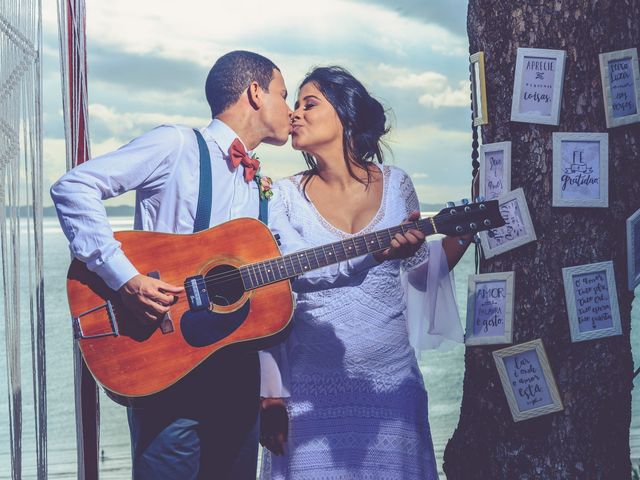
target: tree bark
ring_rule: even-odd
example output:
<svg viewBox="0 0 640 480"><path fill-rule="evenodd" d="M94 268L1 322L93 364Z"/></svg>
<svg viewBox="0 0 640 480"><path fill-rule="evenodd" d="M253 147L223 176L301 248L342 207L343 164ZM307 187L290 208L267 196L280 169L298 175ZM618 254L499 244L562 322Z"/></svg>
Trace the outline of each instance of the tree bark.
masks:
<svg viewBox="0 0 640 480"><path fill-rule="evenodd" d="M482 143L512 141L512 189L523 187L538 240L480 263L482 272L515 271L514 345L541 337L562 398L564 411L514 423L491 353L501 346L470 347L466 348L464 388L459 424L445 451L444 467L448 480L543 479L631 479L629 436L633 367L630 342L630 316L633 293L627 290L625 221L640 205L640 124L606 129L598 54L640 46L640 0L558 0L554 1L470 0L468 14L470 53L485 51L489 124L482 127ZM609 208L552 208L552 132L609 132ZM571 343L561 267L593 263L613 259L623 332L621 336ZM510 114L517 47L558 49L567 51L559 127L511 122Z"/></svg>

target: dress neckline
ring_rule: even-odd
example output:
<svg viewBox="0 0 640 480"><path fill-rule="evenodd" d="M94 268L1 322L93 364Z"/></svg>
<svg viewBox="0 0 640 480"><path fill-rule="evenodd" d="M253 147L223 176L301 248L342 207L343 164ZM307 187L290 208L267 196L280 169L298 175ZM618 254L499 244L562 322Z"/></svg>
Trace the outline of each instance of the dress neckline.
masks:
<svg viewBox="0 0 640 480"><path fill-rule="evenodd" d="M372 230L374 226L380 222L384 216L385 210L385 206L388 188L390 170L387 165L380 165L373 163L382 173L383 190L379 206L376 213L364 227L358 231L353 233L347 232L335 226L324 217L315 206L314 203L303 194L301 182L304 173L297 174L292 178L299 194L303 198L319 221L325 228L339 237L344 238L349 238L367 233Z"/></svg>

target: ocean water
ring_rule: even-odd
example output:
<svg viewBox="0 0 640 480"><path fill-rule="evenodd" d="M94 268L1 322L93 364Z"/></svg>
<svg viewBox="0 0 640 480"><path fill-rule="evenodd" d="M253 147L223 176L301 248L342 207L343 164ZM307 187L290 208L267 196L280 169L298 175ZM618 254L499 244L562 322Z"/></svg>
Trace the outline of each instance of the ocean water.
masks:
<svg viewBox="0 0 640 480"><path fill-rule="evenodd" d="M72 348L72 335L65 289L65 281L69 258L66 240L55 218L46 218L44 223L45 283L48 419L48 457L50 478L71 479L76 477L76 448ZM436 457L440 464L446 444L457 424L461 399L464 368L464 346L460 345L447 352L427 352L422 355L420 363L429 395L429 416ZM128 430L125 409L101 394L101 447L103 458L100 463L101 479L130 479L130 458ZM35 478L36 459L35 454L33 396L31 373L30 332L26 313L21 330L23 405L23 479ZM5 341L0 343L0 479L10 479L10 449ZM457 295L460 311L465 313L467 278L474 268L472 251L470 248L455 270ZM632 459L640 459L640 385L633 395L633 415L630 439ZM112 220L113 229L129 229L131 224L130 219L116 218ZM636 299L632 315L633 326L638 326L640 305ZM639 345L640 328L632 328L632 344ZM4 312L0 310L0 338L4 338ZM22 297L23 311L28 312L27 299ZM636 366L640 359L634 351Z"/></svg>

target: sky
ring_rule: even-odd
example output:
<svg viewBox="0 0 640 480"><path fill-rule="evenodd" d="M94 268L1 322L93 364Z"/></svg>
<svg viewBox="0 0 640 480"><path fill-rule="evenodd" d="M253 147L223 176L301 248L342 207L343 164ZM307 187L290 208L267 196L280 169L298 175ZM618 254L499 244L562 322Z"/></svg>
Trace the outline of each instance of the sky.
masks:
<svg viewBox="0 0 640 480"><path fill-rule="evenodd" d="M89 121L92 156L113 150L161 123L179 123L194 127L205 126L211 120L204 94L204 81L211 66L220 55L235 49L257 51L277 63L288 85L290 106L294 104L299 83L312 67L335 64L348 68L387 109L392 130L385 138L390 148L384 160L409 172L422 203L442 203L468 197L471 163L471 140L466 19L467 0L325 0L315 3L290 0L220 2L196 0L165 2L146 0L86 0ZM56 2L43 2L44 174L47 187L64 173L65 165ZM263 173L278 179L304 170L303 157L288 144L282 147L262 145L256 151L263 165ZM131 195L109 201L113 205L133 202ZM52 204L47 193L44 205Z"/></svg>

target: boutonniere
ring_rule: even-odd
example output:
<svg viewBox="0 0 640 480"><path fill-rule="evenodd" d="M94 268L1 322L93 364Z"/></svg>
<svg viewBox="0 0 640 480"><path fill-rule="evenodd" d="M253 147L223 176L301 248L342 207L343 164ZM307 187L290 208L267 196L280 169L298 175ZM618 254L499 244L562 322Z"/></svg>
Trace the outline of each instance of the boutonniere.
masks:
<svg viewBox="0 0 640 480"><path fill-rule="evenodd" d="M254 178L254 179L259 189L260 198L268 200L273 196L272 184L273 182L271 178L267 176L261 174L260 169L258 169ZM251 157L257 159L254 153Z"/></svg>

